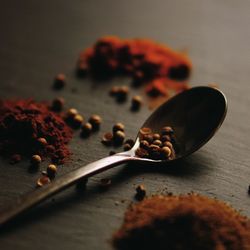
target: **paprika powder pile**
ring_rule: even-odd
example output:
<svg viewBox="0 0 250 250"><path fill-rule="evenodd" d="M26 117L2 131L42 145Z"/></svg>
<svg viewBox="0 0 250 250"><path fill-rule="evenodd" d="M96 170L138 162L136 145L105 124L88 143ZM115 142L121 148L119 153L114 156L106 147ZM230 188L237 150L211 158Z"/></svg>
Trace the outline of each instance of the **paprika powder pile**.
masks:
<svg viewBox="0 0 250 250"><path fill-rule="evenodd" d="M148 39L121 39L115 36L107 36L101 38L91 47L81 52L78 61L77 66L79 75L83 75L89 73L96 78L108 78L122 74L132 77L134 86L135 85L147 84L146 91L150 96L160 96L158 95L168 96L170 91L179 92L188 88L187 82L186 82L190 75L192 66L190 60L185 54L175 51L168 47L159 44Z"/></svg>
<svg viewBox="0 0 250 250"><path fill-rule="evenodd" d="M0 154L9 157L13 157L13 155L17 155L26 157L30 157L35 154L39 155L42 157L50 157L53 163L62 164L70 156L70 152L67 146L72 137L72 129L65 123L61 114L51 111L50 106L46 103L40 102L36 102L31 99L20 99L18 100L0 100Z"/></svg>
<svg viewBox="0 0 250 250"><path fill-rule="evenodd" d="M175 196L173 195L163 196L155 196L146 199L130 207L126 213L123 224L119 230L113 235L113 245L115 249L124 250L140 249L175 250L237 250L246 250L250 249L250 230L249 219L241 215L235 210L221 201L195 194Z"/></svg>

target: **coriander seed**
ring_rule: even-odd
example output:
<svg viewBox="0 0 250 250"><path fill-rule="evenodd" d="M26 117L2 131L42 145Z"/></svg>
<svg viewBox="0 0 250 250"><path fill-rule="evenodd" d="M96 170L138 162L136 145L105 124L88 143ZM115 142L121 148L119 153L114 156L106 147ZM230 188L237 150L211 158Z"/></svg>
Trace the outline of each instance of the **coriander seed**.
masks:
<svg viewBox="0 0 250 250"><path fill-rule="evenodd" d="M104 145L108 146L112 145L113 141L113 134L110 132L108 132L104 134L101 141Z"/></svg>
<svg viewBox="0 0 250 250"><path fill-rule="evenodd" d="M123 124L119 122L120 123L117 123L114 125L112 131L113 129L113 133L115 133L117 131L123 131L124 133L125 128L124 124Z"/></svg>
<svg viewBox="0 0 250 250"><path fill-rule="evenodd" d="M40 164L42 160L40 156L38 155L33 155L31 158L31 164L36 166Z"/></svg>
<svg viewBox="0 0 250 250"><path fill-rule="evenodd" d="M84 120L82 116L78 114L74 116L73 120L73 124L74 128L79 128L82 124Z"/></svg>
<svg viewBox="0 0 250 250"><path fill-rule="evenodd" d="M49 166L47 168L47 173L49 177L54 177L57 171L57 166L53 164L49 164Z"/></svg>
<svg viewBox="0 0 250 250"><path fill-rule="evenodd" d="M141 200L145 197L146 193L146 189L145 189L144 185L138 185L136 188L136 193L135 197L137 200Z"/></svg>
<svg viewBox="0 0 250 250"><path fill-rule="evenodd" d="M124 151L128 151L132 148L130 144L126 143L125 143L123 147Z"/></svg>
<svg viewBox="0 0 250 250"><path fill-rule="evenodd" d="M87 137L91 134L92 130L92 124L88 122L84 123L81 127L81 137Z"/></svg>
<svg viewBox="0 0 250 250"><path fill-rule="evenodd" d="M169 147L163 146L165 147L161 148L161 154L165 160L166 159L169 158L171 154L171 149Z"/></svg>
<svg viewBox="0 0 250 250"><path fill-rule="evenodd" d="M37 183L37 187L41 187L45 185L50 183L51 182L49 177L45 175L44 175L38 179L36 185Z"/></svg>
<svg viewBox="0 0 250 250"><path fill-rule="evenodd" d="M162 128L162 130L161 134L164 135L171 135L175 132L173 130L170 126L166 126Z"/></svg>
<svg viewBox="0 0 250 250"><path fill-rule="evenodd" d="M51 108L53 111L58 112L62 111L63 107L65 103L65 100L63 98L59 97L57 98L55 98L52 102L52 104Z"/></svg>
<svg viewBox="0 0 250 250"><path fill-rule="evenodd" d="M155 140L154 140L152 144L159 146L163 145L162 144L161 140L157 139Z"/></svg>
<svg viewBox="0 0 250 250"><path fill-rule="evenodd" d="M100 127L100 125L102 121L101 117L98 115L94 115L96 114L92 115L89 119L89 124L90 122L93 128L93 130L98 130Z"/></svg>
<svg viewBox="0 0 250 250"><path fill-rule="evenodd" d="M114 134L113 141L114 139L114 144L118 145L117 146L122 144L125 138L125 134L124 132L119 130L120 131L116 131Z"/></svg>
<svg viewBox="0 0 250 250"><path fill-rule="evenodd" d="M37 139L37 143L38 142L40 146L46 146L48 144L46 139L42 137L41 137Z"/></svg>
<svg viewBox="0 0 250 250"><path fill-rule="evenodd" d="M66 86L65 75L63 74L59 74L55 77L54 84L54 89L58 89L57 90L64 88L65 84Z"/></svg>
<svg viewBox="0 0 250 250"><path fill-rule="evenodd" d="M133 97L131 101L131 110L135 111L139 110L142 104L142 100L141 96L137 95Z"/></svg>

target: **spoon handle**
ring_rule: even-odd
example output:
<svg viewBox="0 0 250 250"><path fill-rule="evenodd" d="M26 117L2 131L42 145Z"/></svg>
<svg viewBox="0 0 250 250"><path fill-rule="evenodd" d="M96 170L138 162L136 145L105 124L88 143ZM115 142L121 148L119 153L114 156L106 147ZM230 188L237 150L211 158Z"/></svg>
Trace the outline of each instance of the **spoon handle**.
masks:
<svg viewBox="0 0 250 250"><path fill-rule="evenodd" d="M91 163L85 166L72 171L60 177L51 183L22 196L15 201L4 209L4 211L0 212L0 226L7 222L16 216L28 209L38 204L46 199L76 183L79 180L83 178L88 177L101 172L119 164L124 163L131 160L136 160L134 158L124 152L101 159Z"/></svg>

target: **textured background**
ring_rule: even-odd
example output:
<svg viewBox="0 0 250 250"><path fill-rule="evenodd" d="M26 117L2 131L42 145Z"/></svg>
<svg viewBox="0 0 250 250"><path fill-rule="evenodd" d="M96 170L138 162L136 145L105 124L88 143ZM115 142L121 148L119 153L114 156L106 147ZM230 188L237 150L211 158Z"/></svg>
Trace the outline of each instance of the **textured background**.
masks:
<svg viewBox="0 0 250 250"><path fill-rule="evenodd" d="M113 123L117 121L124 122L128 136L135 137L138 128L150 112L145 106L139 113L130 113L128 103L117 106L107 94L111 84L99 84L87 79L79 80L74 77L74 68L79 51L91 45L100 36L112 34L126 38L141 37L151 38L177 49L187 50L194 64L194 70L191 80L191 86L205 85L211 82L217 82L228 98L229 108L225 123L213 139L197 153L173 167L146 169L138 165L122 166L92 178L85 193L79 196L72 188L41 205L22 217L0 234L1 249L42 249L111 249L108 240L121 223L125 209L133 199L135 185L144 183L150 195L166 189L170 192L181 193L192 191L218 198L230 203L250 217L250 198L247 194L247 189L250 182L249 126L250 86L250 52L249 48L250 34L248 27L250 20L249 9L250 1L216 0L206 1L119 1L111 0L107 1L79 0L69 2L65 0L55 1L15 1L1 1L0 16L0 97L33 97L38 100L50 100L59 95L65 97L68 107L75 107L87 117L94 112L103 116L104 120L101 132L86 140L80 139L77 133L71 145L74 155L72 161L59 170L59 174L66 172L107 155L110 149L104 147L99 140L102 132L110 130ZM27 173L28 163L24 162L14 166L1 159L0 164L0 208L20 195L32 190L38 174ZM51 90L51 84L54 76L61 71L68 76L68 86L59 93ZM113 184L109 190L101 192L98 185L99 180L104 177L112 178ZM114 80L113 83L121 84L122 80ZM73 92L71 88L77 88L77 93Z"/></svg>

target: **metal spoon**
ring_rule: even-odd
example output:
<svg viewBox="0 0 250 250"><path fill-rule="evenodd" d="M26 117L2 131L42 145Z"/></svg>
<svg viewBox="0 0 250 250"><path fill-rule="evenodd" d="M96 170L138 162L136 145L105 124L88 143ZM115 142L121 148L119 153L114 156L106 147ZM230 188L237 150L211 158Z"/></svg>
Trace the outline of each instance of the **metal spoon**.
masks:
<svg viewBox="0 0 250 250"><path fill-rule="evenodd" d="M99 160L66 174L60 177L50 184L36 190L19 198L2 212L0 214L0 225L2 225L22 212L72 185L82 178L89 177L120 164L131 161L146 162L150 162L155 164L164 163L166 168L169 162L175 161L185 157L196 151L208 141L216 132L222 123L225 117L227 109L227 103L225 95L220 91L214 88L206 87L194 87L175 96L163 104L146 120L142 127L149 127L155 132L160 131L161 128L167 125L172 127L181 146L180 151L175 159L167 161L147 159L148 158L139 158L134 154L139 145L139 141L138 136L135 144L131 150L113 155Z"/></svg>

